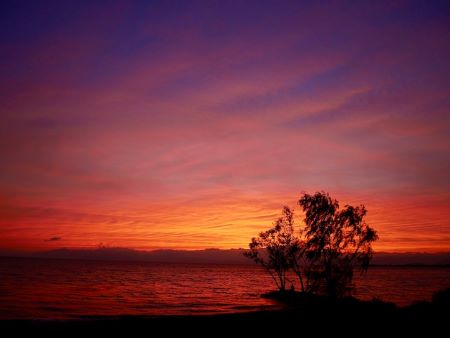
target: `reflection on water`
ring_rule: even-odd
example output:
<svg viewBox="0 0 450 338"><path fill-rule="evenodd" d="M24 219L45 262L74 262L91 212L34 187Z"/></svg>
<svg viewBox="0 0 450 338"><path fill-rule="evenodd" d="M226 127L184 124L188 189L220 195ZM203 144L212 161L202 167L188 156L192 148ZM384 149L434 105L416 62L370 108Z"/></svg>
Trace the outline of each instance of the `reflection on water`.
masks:
<svg viewBox="0 0 450 338"><path fill-rule="evenodd" d="M355 282L357 287L355 297L368 300L375 298L385 301L390 301L395 303L400 306L409 305L418 301L430 301L434 292L450 287L450 267L386 267L376 266L370 268L367 274L363 276L356 275Z"/></svg>
<svg viewBox="0 0 450 338"><path fill-rule="evenodd" d="M204 314L234 312L276 307L272 301L260 298L260 294L273 289L272 280L261 269L255 266L161 264L129 262L109 262L0 258L0 318L70 318L94 315L111 315L130 314L149 315L172 314ZM377 298L403 305L419 300L429 300L433 292L449 286L450 276L450 268L422 267L373 267L365 277L356 277L357 291L356 296L363 299Z"/></svg>

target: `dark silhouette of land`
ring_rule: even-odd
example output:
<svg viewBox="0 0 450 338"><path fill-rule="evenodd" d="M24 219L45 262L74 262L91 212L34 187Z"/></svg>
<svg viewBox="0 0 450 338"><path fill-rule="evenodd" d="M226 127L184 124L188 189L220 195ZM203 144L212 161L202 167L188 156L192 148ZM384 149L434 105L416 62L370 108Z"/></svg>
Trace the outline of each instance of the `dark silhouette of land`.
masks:
<svg viewBox="0 0 450 338"><path fill-rule="evenodd" d="M379 301L361 301L351 297L336 299L287 291L283 293L276 292L264 296L276 299L286 305L284 310L214 315L184 316L149 316L86 317L75 320L16 320L0 321L0 332L10 332L17 336L24 334L44 334L48 336L103 336L107 335L142 336L157 336L162 333L166 334L175 333L208 335L227 334L256 334L280 336L295 333L301 336L306 333L321 337L326 332L334 335L359 336L368 333L384 334L388 332L411 333L425 332L429 336L447 329L450 310L450 288L435 294L431 302L422 302L401 308L392 303Z"/></svg>
<svg viewBox="0 0 450 338"><path fill-rule="evenodd" d="M187 263L210 264L240 264L251 265L255 264L243 256L244 249L232 249L224 250L218 249L192 250L163 250L143 251L126 248L102 247L93 249L72 249L64 248L47 251L28 253L5 251L0 251L0 256L19 257L52 258L59 259L96 260L119 261L135 261L165 263ZM378 252L374 254L372 265L450 265L450 252L436 253L392 253Z"/></svg>

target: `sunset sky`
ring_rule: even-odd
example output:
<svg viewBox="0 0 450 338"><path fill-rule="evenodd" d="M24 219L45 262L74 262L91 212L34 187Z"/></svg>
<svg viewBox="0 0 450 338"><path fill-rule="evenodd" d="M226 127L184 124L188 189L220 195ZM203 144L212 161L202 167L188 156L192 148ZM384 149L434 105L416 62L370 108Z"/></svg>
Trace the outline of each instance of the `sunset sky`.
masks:
<svg viewBox="0 0 450 338"><path fill-rule="evenodd" d="M377 251L450 251L450 3L446 1L373 1L369 2L271 1L125 1L121 2L37 1L1 1L0 14L0 250L45 250L63 247L82 248L101 245L142 249L172 248L187 249L246 247L251 237L270 226L284 204L296 207L299 220L302 216L295 204L302 192L327 191L343 204L365 204L368 210L367 222L379 231L380 239L374 246Z"/></svg>

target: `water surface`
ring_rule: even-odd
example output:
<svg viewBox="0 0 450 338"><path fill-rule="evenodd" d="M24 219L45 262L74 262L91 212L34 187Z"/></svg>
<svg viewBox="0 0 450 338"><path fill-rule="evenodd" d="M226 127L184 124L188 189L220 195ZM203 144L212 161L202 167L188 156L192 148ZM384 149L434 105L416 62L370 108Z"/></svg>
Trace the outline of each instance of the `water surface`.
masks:
<svg viewBox="0 0 450 338"><path fill-rule="evenodd" d="M121 315L126 314L149 315L176 314L208 314L246 311L280 307L275 302L259 297L262 293L273 290L272 280L260 267L249 265L157 264L153 263L28 259L0 258L0 318L76 318L95 315ZM363 299L371 299L376 298L394 302L399 305L406 305L418 300L430 300L434 292L449 286L450 276L450 268L442 267L372 267L366 276L357 276L355 281L357 286L356 297Z"/></svg>

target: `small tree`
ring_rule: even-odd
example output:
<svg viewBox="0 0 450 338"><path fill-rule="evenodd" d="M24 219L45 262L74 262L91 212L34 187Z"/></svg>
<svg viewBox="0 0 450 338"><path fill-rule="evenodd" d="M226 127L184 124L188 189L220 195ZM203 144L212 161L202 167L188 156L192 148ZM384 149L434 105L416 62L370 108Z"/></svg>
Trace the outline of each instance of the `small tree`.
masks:
<svg viewBox="0 0 450 338"><path fill-rule="evenodd" d="M260 233L258 237L252 239L249 245L249 250L243 254L252 259L258 264L262 265L269 273L272 277L280 291L284 291L286 288L287 277L286 275L289 269L293 268L300 250L300 243L294 232L293 212L289 207L285 206L281 217L277 219L273 227L266 231Z"/></svg>
<svg viewBox="0 0 450 338"><path fill-rule="evenodd" d="M376 231L367 224L364 219L367 212L364 206L354 207L347 205L341 210L337 201L324 192L318 192L313 195L305 194L300 198L299 203L305 213L305 228L295 234L294 213L289 207L284 207L282 215L269 230L260 233L258 238L253 238L245 255L264 267L270 274L274 280L279 290L286 290L287 273L290 269L297 275L302 291L323 293L335 297L339 297L349 294L352 289L353 272L356 267L362 272L367 271L373 253L371 245L378 237Z"/></svg>
<svg viewBox="0 0 450 338"><path fill-rule="evenodd" d="M367 224L364 219L367 212L364 206L354 207L347 205L341 211L337 201L324 192L319 192L313 195L304 194L298 202L305 213L305 229L304 233L305 239L305 255L309 264L305 270L308 280L308 285L311 290L322 292L334 297L342 296L349 293L352 288L353 271L356 266L364 273L367 269L373 253L371 245L378 237L376 231Z"/></svg>

